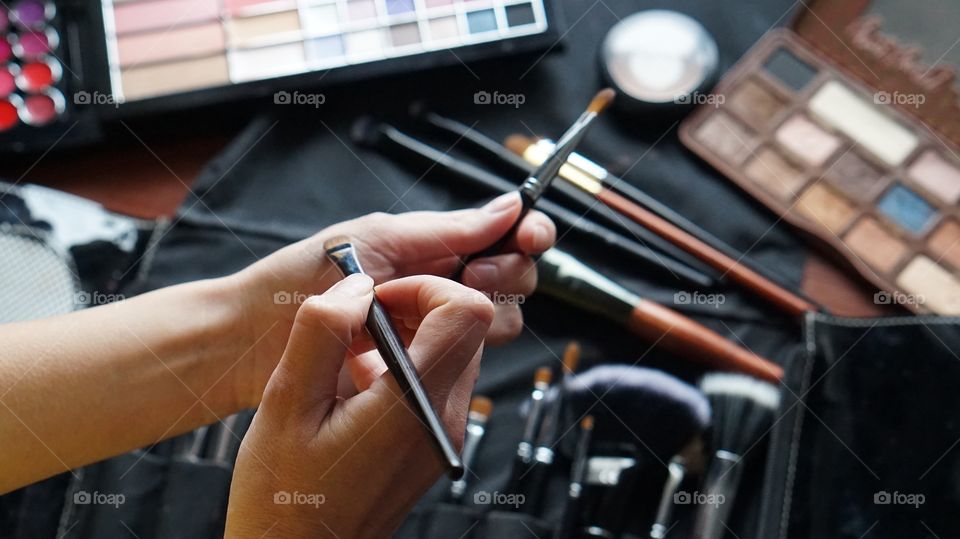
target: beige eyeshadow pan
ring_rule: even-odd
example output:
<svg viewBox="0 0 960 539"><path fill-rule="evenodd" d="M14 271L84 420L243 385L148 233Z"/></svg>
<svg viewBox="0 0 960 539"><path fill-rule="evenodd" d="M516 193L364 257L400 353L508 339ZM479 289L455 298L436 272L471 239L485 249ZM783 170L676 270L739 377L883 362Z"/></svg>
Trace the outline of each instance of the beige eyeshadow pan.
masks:
<svg viewBox="0 0 960 539"><path fill-rule="evenodd" d="M842 143L839 138L829 133L804 116L797 114L785 121L775 133L775 139L786 148L812 166L822 166L837 150Z"/></svg>
<svg viewBox="0 0 960 539"><path fill-rule="evenodd" d="M738 164L744 161L750 153L750 146L754 138L747 128L727 114L717 113L703 123L697 131L695 136L704 144L731 163Z"/></svg>
<svg viewBox="0 0 960 539"><path fill-rule="evenodd" d="M925 256L919 255L910 261L897 278L897 284L909 293L917 295L916 302L942 315L960 315L960 282L954 276L932 260Z"/></svg>
<svg viewBox="0 0 960 539"><path fill-rule="evenodd" d="M739 86L733 93L729 100L728 106L742 118L755 126L762 127L770 124L773 120L785 107L785 101L778 97L760 83L753 80L748 80Z"/></svg>
<svg viewBox="0 0 960 539"><path fill-rule="evenodd" d="M779 199L785 201L790 201L803 186L806 180L804 173L778 152L768 147L757 152L755 156L748 161L744 169L745 174L765 190Z"/></svg>
<svg viewBox="0 0 960 539"><path fill-rule="evenodd" d="M928 246L940 262L944 261L952 265L955 270L960 270L960 223L953 219L948 219L941 224L931 235L928 242Z"/></svg>
<svg viewBox="0 0 960 539"><path fill-rule="evenodd" d="M898 239L880 223L871 217L865 217L856 223L845 236L844 241L848 248L854 252L857 256L872 267L884 273L891 272L908 251L908 247L905 243Z"/></svg>
<svg viewBox="0 0 960 539"><path fill-rule="evenodd" d="M812 185L801 194L796 204L797 211L806 216L814 222L827 229L836 235L840 233L854 218L857 214L856 208L850 204L848 200L832 189L821 183L817 183Z"/></svg>

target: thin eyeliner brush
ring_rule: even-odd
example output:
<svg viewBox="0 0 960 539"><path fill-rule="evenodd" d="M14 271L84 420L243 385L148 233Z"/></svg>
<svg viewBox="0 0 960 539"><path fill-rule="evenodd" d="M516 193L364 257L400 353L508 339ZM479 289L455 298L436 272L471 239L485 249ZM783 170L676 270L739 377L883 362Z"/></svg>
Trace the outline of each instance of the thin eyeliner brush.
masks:
<svg viewBox="0 0 960 539"><path fill-rule="evenodd" d="M510 181L473 164L456 158L406 134L395 127L365 118L356 122L351 131L351 136L355 143L376 149L387 155L407 162L416 161L434 169L439 173L445 173L462 179L487 191L499 194L514 191L517 186ZM712 277L641 244L615 231L594 222L544 197L538 203L537 208L561 226L600 242L604 246L615 252L621 252L632 257L647 269L666 274L695 286L712 287L717 283ZM575 188L564 184L557 184L553 188L559 190L571 190L576 196L585 196Z"/></svg>
<svg viewBox="0 0 960 539"><path fill-rule="evenodd" d="M366 321L366 327L391 373L413 409L418 415L431 438L448 471L448 476L453 480L460 479L464 473L464 466L449 437L438 414L433 406L390 315L374 294L373 300ZM324 245L327 257L335 264L344 276L364 272L361 266L354 247L348 238L341 236L328 239Z"/></svg>
<svg viewBox="0 0 960 539"><path fill-rule="evenodd" d="M719 272L655 233L627 218L615 210L597 202L594 197L567 180L553 183L551 189L562 194L574 208L602 220L608 227L633 236L645 244L705 275L709 275L714 283L722 280ZM427 112L414 109L415 118L435 132L453 140L459 141L479 154L486 157L490 164L496 166L507 174L530 174L536 167L496 141L467 125L432 112ZM661 209L669 213L668 219L687 221L664 205L657 203ZM564 171L569 170L571 166L562 166L560 178L565 179Z"/></svg>
<svg viewBox="0 0 960 539"><path fill-rule="evenodd" d="M522 221L553 181L569 156L585 136L588 129L601 112L611 104L616 94L611 88L605 88L596 94L586 109L568 130L560 137L553 152L521 185L518 190L522 203L521 212L511 228L497 241L487 248L466 258L462 262L458 277L462 275L462 271L472 260L496 255L502 252L507 243L513 238Z"/></svg>

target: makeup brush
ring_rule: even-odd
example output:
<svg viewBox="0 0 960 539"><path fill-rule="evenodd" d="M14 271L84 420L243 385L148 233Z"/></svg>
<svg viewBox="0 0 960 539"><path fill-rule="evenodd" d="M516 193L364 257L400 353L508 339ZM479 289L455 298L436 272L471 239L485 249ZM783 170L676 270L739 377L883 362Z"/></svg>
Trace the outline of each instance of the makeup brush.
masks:
<svg viewBox="0 0 960 539"><path fill-rule="evenodd" d="M376 149L407 164L413 161L421 165L428 171L456 177L472 184L487 192L501 194L514 191L517 187L514 183L466 161L461 160L420 141L387 124L376 122L367 116L356 121L351 130L351 136L354 142L363 146ZM606 249L612 254L622 254L643 265L639 271L665 273L679 280L704 288L716 285L716 280L700 271L659 253L623 234L594 222L546 198L541 198L536 207L552 219L557 225L590 240L599 249ZM583 193L570 185L556 184L553 189L584 197ZM638 240L646 242L649 238L639 234ZM592 202L587 196L584 207ZM631 234L635 231L625 230Z"/></svg>
<svg viewBox="0 0 960 539"><path fill-rule="evenodd" d="M561 176L569 182L625 216L706 263L740 285L789 315L800 316L809 311L820 310L817 306L754 270L739 260L725 253L659 215L604 186L600 181L572 165L560 169ZM518 134L507 138L506 146L533 164L543 162L551 153L532 139Z"/></svg>
<svg viewBox="0 0 960 539"><path fill-rule="evenodd" d="M648 342L656 343L665 349L715 369L740 372L776 383L784 375L781 367L739 346L683 314L637 295L592 269L566 252L553 248L542 255L538 262L538 290L589 312L599 314L622 325Z"/></svg>
<svg viewBox="0 0 960 539"><path fill-rule="evenodd" d="M467 490L469 475L472 471L479 445L485 434L486 425L493 408L492 400L483 396L474 396L471 400L462 455L462 459L465 472L463 477L452 482L450 489L451 500L458 504Z"/></svg>
<svg viewBox="0 0 960 539"><path fill-rule="evenodd" d="M366 324L367 329L390 372L396 380L401 390L416 413L433 441L447 469L449 477L454 480L461 478L464 470L461 460L449 438L439 417L432 404L390 315L374 294ZM327 257L335 264L344 276L359 273L364 273L353 245L347 237L340 236L327 240L324 245Z"/></svg>
<svg viewBox="0 0 960 539"><path fill-rule="evenodd" d="M710 406L705 396L694 387L661 371L628 365L600 365L571 378L565 385L568 420L588 414L595 416L592 456L585 485L598 487L585 491L583 527L596 527L618 537L634 510L629 504L637 474L652 465L659 466L705 429L710 419ZM599 455L606 459L594 461Z"/></svg>
<svg viewBox="0 0 960 539"><path fill-rule="evenodd" d="M673 525L671 521L674 506L676 502L675 497L681 485L688 475L701 473L704 464L703 445L703 438L699 434L668 462L668 476L663 488L654 523L651 528L649 535L650 539L665 539Z"/></svg>
<svg viewBox="0 0 960 539"><path fill-rule="evenodd" d="M549 367L541 367L535 371L533 388L530 399L530 404L521 440L518 445L517 458L524 465L529 464L533 455L533 442L541 422L545 397L551 381L553 373Z"/></svg>
<svg viewBox="0 0 960 539"><path fill-rule="evenodd" d="M723 373L714 373L705 375L699 387L710 400L714 416L713 426L710 438L712 456L704 485L706 494L719 502L715 505L699 504L693 535L699 539L721 539L724 535L745 464L743 460L746 455L772 427L776 413L780 405L781 395L778 387L746 376Z"/></svg>
<svg viewBox="0 0 960 539"><path fill-rule="evenodd" d="M524 510L534 515L539 511L548 474L554 462L555 454L554 444L556 444L562 420L564 389L564 383L576 370L580 360L581 348L577 342L570 342L565 348L562 360L560 376L557 383L552 386L544 401L543 420L538 432L531 462L522 479L520 492L525 496Z"/></svg>
<svg viewBox="0 0 960 539"><path fill-rule="evenodd" d="M714 281L720 280L720 273L658 235L628 219L624 219L621 214L603 204L597 204L594 197L566 181L552 183L551 191L562 196L570 206L582 214L587 214L603 222L605 226L628 235L653 248L688 267L708 276ZM491 165L498 166L507 174L530 174L537 168L489 137L467 125L452 119L443 117L435 113L417 109L414 116L424 125L433 131L450 139L452 144L465 146L487 158ZM690 223L665 206L658 203L660 209L665 210L665 218L685 223Z"/></svg>
<svg viewBox="0 0 960 539"><path fill-rule="evenodd" d="M563 164L585 136L588 129L601 112L611 104L616 94L611 88L605 88L595 95L586 109L568 130L560 137L553 152L521 185L518 190L522 201L522 209L513 226L496 242L488 248L465 259L463 266L478 258L493 256L502 252L504 247L514 235L522 220L533 207L553 181Z"/></svg>
<svg viewBox="0 0 960 539"><path fill-rule="evenodd" d="M576 531L580 513L580 499L583 493L584 482L586 478L586 473L594 424L594 417L588 414L579 423L579 434L576 447L572 461L571 477L561 525L557 535L558 539L571 539Z"/></svg>

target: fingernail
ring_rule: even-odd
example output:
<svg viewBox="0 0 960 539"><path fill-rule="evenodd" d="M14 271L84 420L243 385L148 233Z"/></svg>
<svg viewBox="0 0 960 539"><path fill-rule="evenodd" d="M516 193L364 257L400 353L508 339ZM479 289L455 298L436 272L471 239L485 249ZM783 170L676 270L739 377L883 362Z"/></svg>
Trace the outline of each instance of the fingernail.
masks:
<svg viewBox="0 0 960 539"><path fill-rule="evenodd" d="M482 288L494 285L498 282L499 269L495 264L484 262L478 262L469 266L466 271L470 278L471 283L478 287Z"/></svg>
<svg viewBox="0 0 960 539"><path fill-rule="evenodd" d="M550 248L550 234L546 226L539 224L535 226L533 233L533 240L534 248L539 251L544 251Z"/></svg>
<svg viewBox="0 0 960 539"><path fill-rule="evenodd" d="M498 214L513 208L517 201L518 196L514 191L500 196L494 199L486 205L484 209L491 214Z"/></svg>
<svg viewBox="0 0 960 539"><path fill-rule="evenodd" d="M373 284L373 279L364 274L353 274L348 276L338 283L333 289L336 293L351 297L361 297L367 294L372 290Z"/></svg>

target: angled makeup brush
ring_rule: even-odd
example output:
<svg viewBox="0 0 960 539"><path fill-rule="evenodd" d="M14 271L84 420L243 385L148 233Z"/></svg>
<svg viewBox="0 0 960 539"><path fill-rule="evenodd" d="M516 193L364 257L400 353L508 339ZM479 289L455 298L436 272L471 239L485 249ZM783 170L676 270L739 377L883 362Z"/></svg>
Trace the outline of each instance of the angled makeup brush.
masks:
<svg viewBox="0 0 960 539"><path fill-rule="evenodd" d="M462 455L462 459L465 471L463 477L452 482L450 489L451 500L458 503L462 500L468 485L469 475L472 470L480 443L485 434L486 426L493 408L493 403L489 398L477 395L471 399Z"/></svg>
<svg viewBox="0 0 960 539"><path fill-rule="evenodd" d="M695 521L694 536L700 539L720 539L724 536L730 512L733 506L745 464L743 458L771 428L781 400L779 387L746 376L724 373L712 373L703 377L700 387L710 400L714 416L710 442L712 456L704 483L705 493L723 502L714 505L706 504L699 505Z"/></svg>
<svg viewBox="0 0 960 539"><path fill-rule="evenodd" d="M430 436L447 469L449 478L456 480L462 477L464 470L462 462L447 434L438 414L431 403L417 371L389 314L374 294L373 300L366 321L366 327L390 372L396 380L401 390ZM354 247L349 238L341 236L328 239L324 245L327 257L335 264L344 276L364 272L361 266Z"/></svg>
<svg viewBox="0 0 960 539"><path fill-rule="evenodd" d="M612 190L588 173L568 163L559 170L561 177L638 224L650 230L729 277L733 281L791 316L800 316L809 311L820 310L817 306L751 268L744 263L652 211ZM535 140L521 135L514 135L507 138L506 146L533 164L540 163L551 154L550 145L537 144Z"/></svg>
<svg viewBox="0 0 960 539"><path fill-rule="evenodd" d="M461 180L489 193L502 194L516 190L516 184L468 161L459 159L411 136L388 124L377 122L367 116L356 121L351 130L351 139L361 146L375 149L409 166L416 166L418 174L425 174L429 177L439 176ZM581 214L543 197L537 204L537 208L552 219L562 229L566 229L586 239L599 249L606 249L612 254L624 254L642 265L640 271L661 273L703 288L710 288L716 284L715 279L669 256L654 251L651 247L659 246L648 241L658 239L650 233L646 236L640 233L647 231L635 226L633 230L619 230L596 223ZM578 207L587 208L594 202L574 187L563 184L555 184L552 189L563 192L567 197L578 197L583 201ZM457 191L462 183L444 183ZM634 223L621 220L617 224L630 226Z"/></svg>
<svg viewBox="0 0 960 539"><path fill-rule="evenodd" d="M497 242L480 252L470 256L464 261L463 266L475 259L499 254L514 235L519 225L553 181L566 160L585 136L588 129L601 112L611 104L616 94L614 90L606 87L595 95L586 109L574 123L559 139L552 154L522 183L518 190L522 201L522 209L515 223Z"/></svg>
<svg viewBox="0 0 960 539"><path fill-rule="evenodd" d="M565 385L568 402L566 425L588 413L595 417L591 463L582 500L583 513L580 526L599 528L617 538L636 509L629 504L638 474L652 466L659 466L705 429L710 419L710 407L705 396L693 386L658 370L624 365L600 365L571 378Z"/></svg>
<svg viewBox="0 0 960 539"><path fill-rule="evenodd" d="M538 262L538 290L589 312L595 313L617 322L648 342L654 342L666 349L715 369L741 372L776 383L783 377L783 368L745 349L692 319L674 310L639 296L589 267L566 252L553 248L542 255Z"/></svg>

